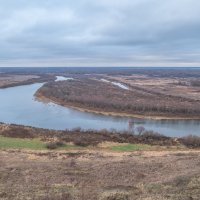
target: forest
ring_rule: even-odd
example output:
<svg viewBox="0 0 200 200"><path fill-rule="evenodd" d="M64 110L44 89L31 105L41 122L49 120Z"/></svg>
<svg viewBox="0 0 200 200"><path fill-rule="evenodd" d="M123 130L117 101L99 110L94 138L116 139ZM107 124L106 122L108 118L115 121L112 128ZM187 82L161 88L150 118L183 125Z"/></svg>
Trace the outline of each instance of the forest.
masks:
<svg viewBox="0 0 200 200"><path fill-rule="evenodd" d="M157 116L195 118L200 118L200 101L179 96L167 95L157 92L150 91L138 86L137 87L131 86L129 90L125 90L120 88L116 86L96 79L90 78L85 78L81 77L73 80L68 81L52 82L47 83L37 91L36 96L39 97L44 97L62 105L79 107L98 111L111 112L131 114L135 114L149 116Z"/></svg>

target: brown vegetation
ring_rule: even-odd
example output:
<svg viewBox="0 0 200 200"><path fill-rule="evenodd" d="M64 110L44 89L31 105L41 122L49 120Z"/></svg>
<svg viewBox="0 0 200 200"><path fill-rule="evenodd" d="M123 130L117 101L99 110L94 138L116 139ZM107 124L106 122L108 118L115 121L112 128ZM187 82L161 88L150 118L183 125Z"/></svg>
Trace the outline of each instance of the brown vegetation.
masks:
<svg viewBox="0 0 200 200"><path fill-rule="evenodd" d="M92 130L82 130L78 128L77 129L60 131L45 129L36 128L18 125L11 124L11 125L4 124L0 124L0 135L8 137L19 138L41 138L41 140L48 142L47 147L50 149L56 148L63 145L63 143L74 143L75 145L87 147L85 146L95 146L101 143L106 142L124 143L141 144L155 145L164 146L173 146L184 145L190 148L200 148L200 138L197 136L191 136L180 138L176 138L168 137L152 131L144 131L139 134L135 134L124 131L125 132L121 132L102 130L98 131Z"/></svg>
<svg viewBox="0 0 200 200"><path fill-rule="evenodd" d="M0 150L0 199L3 200L91 200L154 200L158 199L169 200L200 200L200 170L199 166L200 160L200 156L199 152L171 152L167 151L163 152L148 152L112 153L101 151L83 151L79 150L73 151L36 151L9 150L5 151Z"/></svg>
<svg viewBox="0 0 200 200"><path fill-rule="evenodd" d="M44 98L43 97L56 102L62 105L79 107L97 111L102 111L107 113L112 112L124 114L133 114L148 116L160 116L186 118L200 118L200 101L186 98L169 95L165 95L160 93L148 91L143 88L130 86L130 90L124 90L117 87L111 84L88 78L82 78L69 81L56 82L50 82L46 84L41 88L37 91L36 96L40 98Z"/></svg>
<svg viewBox="0 0 200 200"><path fill-rule="evenodd" d="M56 79L55 78L54 76L44 74L42 75L33 75L29 74L25 75L11 74L1 74L0 72L0 88L5 88L17 86L24 85L26 85L38 82L46 82L52 80Z"/></svg>
<svg viewBox="0 0 200 200"><path fill-rule="evenodd" d="M52 149L56 149L63 146L65 144L61 141L53 141L55 142L50 142L46 144L47 149L54 150Z"/></svg>
<svg viewBox="0 0 200 200"><path fill-rule="evenodd" d="M45 141L50 141L49 146L57 146L58 142L65 142L69 143L71 142L77 145L82 146L94 146L100 143L105 142L129 143L140 143L154 145L168 145L170 146L178 144L175 139L158 134L151 131L146 131L139 135L135 135L127 132L110 132L106 130L97 131L93 130L84 130L78 129L59 131L29 127L17 125L12 125L0 124L0 134L7 137L20 138L40 138Z"/></svg>
<svg viewBox="0 0 200 200"><path fill-rule="evenodd" d="M168 151L164 150L160 151L142 151L128 152L124 153L120 152L102 151L98 148L87 148L72 150L62 150L56 151L55 149L69 142L75 143L80 146L91 146L108 141L117 143L141 143L153 145L163 145L167 147L171 146L184 144L189 147L200 148L196 144L200 141L199 137L192 137L176 139L168 137L149 131L145 131L141 128L142 132L138 135L134 135L127 132L117 133L104 130L98 132L91 130L83 131L79 128L71 130L60 131L48 130L11 124L11 125L0 123L0 135L16 138L40 138L46 142L49 151L11 150L0 150L0 199L5 200L9 200L13 199L20 200L48 200L115 200L131 200L138 199L145 200L166 199L171 200L186 199L191 199L196 200L200 198L200 187L199 166L200 160L199 151L184 149L180 151L172 151L173 147Z"/></svg>
<svg viewBox="0 0 200 200"><path fill-rule="evenodd" d="M198 80L195 80L191 81L191 83L192 86L199 87L200 85L200 81Z"/></svg>
<svg viewBox="0 0 200 200"><path fill-rule="evenodd" d="M200 148L200 137L193 135L188 135L190 136L185 136L187 137L180 138L181 143L190 148Z"/></svg>

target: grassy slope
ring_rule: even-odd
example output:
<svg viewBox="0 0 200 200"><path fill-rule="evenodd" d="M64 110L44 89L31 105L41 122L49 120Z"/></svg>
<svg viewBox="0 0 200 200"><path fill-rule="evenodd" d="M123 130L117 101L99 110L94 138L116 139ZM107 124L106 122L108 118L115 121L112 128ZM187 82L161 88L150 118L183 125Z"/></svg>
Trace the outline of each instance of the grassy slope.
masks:
<svg viewBox="0 0 200 200"><path fill-rule="evenodd" d="M111 150L116 151L122 151L122 152L126 151L130 151L145 150L150 150L151 147L149 145L141 144L127 144L123 145L113 146L112 145Z"/></svg>
<svg viewBox="0 0 200 200"><path fill-rule="evenodd" d="M39 150L43 150L47 149L46 145L47 144L39 139L28 139L12 138L8 137L0 136L0 149L22 149ZM149 145L141 144L117 144L117 143L114 145L112 145L107 148L108 150L124 152L129 151L146 150L150 150L151 147ZM82 149L83 147L78 146L71 144L65 144L61 147L57 148L57 150L64 150L77 148Z"/></svg>
<svg viewBox="0 0 200 200"><path fill-rule="evenodd" d="M26 139L12 138L0 136L0 149L24 149L39 150L43 150L47 149L46 147L46 143L41 141L40 139ZM67 149L74 148L77 146L73 145L66 144L59 148L60 149Z"/></svg>

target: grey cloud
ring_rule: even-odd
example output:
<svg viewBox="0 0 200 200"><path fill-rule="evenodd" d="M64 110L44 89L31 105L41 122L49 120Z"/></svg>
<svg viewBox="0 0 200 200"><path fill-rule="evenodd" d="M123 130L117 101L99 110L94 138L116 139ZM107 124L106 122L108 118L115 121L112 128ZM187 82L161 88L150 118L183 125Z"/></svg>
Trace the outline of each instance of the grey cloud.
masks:
<svg viewBox="0 0 200 200"><path fill-rule="evenodd" d="M0 59L0 66L5 66L14 65L18 66L27 65L47 66L52 64L60 66L82 66L86 65L91 66L109 65L114 66L157 66L161 65L168 66L196 66L200 65L200 15L199 11L200 3L198 0L170 0L166 1L154 0L78 0L74 1L68 0L47 0L43 1L35 0L6 0L8 1L0 0Z"/></svg>

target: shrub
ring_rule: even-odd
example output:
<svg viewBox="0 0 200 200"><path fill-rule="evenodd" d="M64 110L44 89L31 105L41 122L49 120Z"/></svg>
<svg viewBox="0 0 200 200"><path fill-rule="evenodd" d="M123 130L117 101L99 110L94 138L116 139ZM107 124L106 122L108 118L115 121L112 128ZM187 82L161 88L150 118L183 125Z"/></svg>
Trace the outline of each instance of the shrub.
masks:
<svg viewBox="0 0 200 200"><path fill-rule="evenodd" d="M10 125L9 128L6 129L1 132L1 135L8 137L21 138L34 138L34 136L32 132L31 134L31 130L27 129L26 127L14 125Z"/></svg>
<svg viewBox="0 0 200 200"><path fill-rule="evenodd" d="M190 135L179 139L180 142L186 146L190 148L200 148L200 137L198 136Z"/></svg>
<svg viewBox="0 0 200 200"><path fill-rule="evenodd" d="M157 133L153 131L146 131L142 133L139 137L139 138L142 144L143 143L154 145L177 145L177 141L172 138L165 136L161 134Z"/></svg>
<svg viewBox="0 0 200 200"><path fill-rule="evenodd" d="M90 144L91 146L91 142L89 141L84 140L80 138L78 138L74 140L74 145L85 147L89 146Z"/></svg>
<svg viewBox="0 0 200 200"><path fill-rule="evenodd" d="M76 127L72 129L72 132L81 132L81 128L80 127Z"/></svg>
<svg viewBox="0 0 200 200"><path fill-rule="evenodd" d="M65 144L61 141L58 141L54 143L59 147L65 146L63 145Z"/></svg>
<svg viewBox="0 0 200 200"><path fill-rule="evenodd" d="M142 133L141 136L141 137L145 138L149 138L157 140L158 140L169 138L159 133L152 131L146 131Z"/></svg>
<svg viewBox="0 0 200 200"><path fill-rule="evenodd" d="M46 144L46 148L51 150L59 148L58 147L58 146L55 142L51 142Z"/></svg>
<svg viewBox="0 0 200 200"><path fill-rule="evenodd" d="M142 126L140 126L136 128L139 135L141 135L145 130L146 129Z"/></svg>

